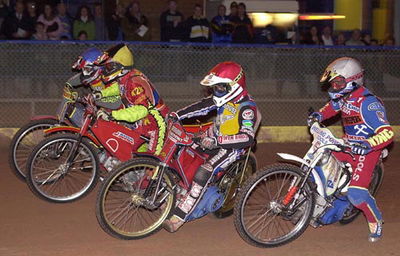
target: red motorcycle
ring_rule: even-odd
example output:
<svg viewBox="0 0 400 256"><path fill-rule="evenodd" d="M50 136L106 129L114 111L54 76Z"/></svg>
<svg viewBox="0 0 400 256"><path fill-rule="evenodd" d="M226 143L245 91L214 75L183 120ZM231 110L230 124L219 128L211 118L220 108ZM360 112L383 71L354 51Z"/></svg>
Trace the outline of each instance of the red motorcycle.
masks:
<svg viewBox="0 0 400 256"><path fill-rule="evenodd" d="M69 86L65 86L63 90L63 99L57 112L57 116L52 116L48 115L36 116L31 119L30 122L21 127L15 134L11 140L9 152L9 166L16 176L22 180L26 181L26 162L28 157L34 146L44 139L44 135L43 131L58 124L71 125L78 126L80 122L76 122L79 118L78 116L82 114L84 110L83 106L75 104L75 98L74 93ZM76 115L72 118L68 117L68 113L73 113Z"/></svg>
<svg viewBox="0 0 400 256"><path fill-rule="evenodd" d="M96 215L99 223L103 230L112 236L122 239L139 239L151 235L160 230L163 221L171 215L174 208L190 189L193 177L199 166L205 162L207 155L198 149L198 145L194 143L195 135L186 131L180 122L169 120L167 138L159 159L152 156L135 158L121 165L111 172L103 182L98 195L96 205ZM224 217L230 215L233 211L235 195L241 185L256 169L256 160L250 148L241 151L241 156L230 166L223 170L216 170L213 174L213 180L208 187L201 200L188 219L199 218L212 212L218 217Z"/></svg>
<svg viewBox="0 0 400 256"><path fill-rule="evenodd" d="M145 132L139 127L128 127L116 122L111 122L95 118L97 109L92 96L87 96L80 102L86 105L83 124L80 128L72 126L55 126L46 130L45 134L56 134L45 139L35 146L30 155L27 162L27 182L31 190L39 197L51 202L67 202L79 199L92 190L98 181L100 166L105 170L110 171L117 165L132 158L137 152L139 147L143 147L145 143L153 143L152 138L144 136Z"/></svg>

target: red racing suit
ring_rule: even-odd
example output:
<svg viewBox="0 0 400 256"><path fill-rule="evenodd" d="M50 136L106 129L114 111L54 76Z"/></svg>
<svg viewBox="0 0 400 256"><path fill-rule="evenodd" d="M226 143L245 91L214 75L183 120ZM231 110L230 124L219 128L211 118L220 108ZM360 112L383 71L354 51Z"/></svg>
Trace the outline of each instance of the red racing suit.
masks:
<svg viewBox="0 0 400 256"><path fill-rule="evenodd" d="M381 214L372 195L368 191L368 187L372 177L373 171L379 159L382 150L392 142L394 137L394 133L387 119L385 109L381 100L372 94L364 87L361 86L347 96L336 100L332 100L319 110L320 118L320 122L340 114L345 133L344 139L350 142L360 143L370 145L371 151L365 155L355 155L355 161L347 153L334 153L338 160L349 162L352 165L353 171L347 196L352 204L363 211L369 223L376 223L382 219Z"/></svg>
<svg viewBox="0 0 400 256"><path fill-rule="evenodd" d="M148 78L143 73L133 68L129 73L122 77L105 89L101 90L102 97L107 97L120 95L124 106L124 108L112 111L111 114L114 119L136 124L137 128L144 135L149 137L149 141L147 151L155 154L156 155L160 154L164 142L166 127L164 119L166 116L169 110Z"/></svg>

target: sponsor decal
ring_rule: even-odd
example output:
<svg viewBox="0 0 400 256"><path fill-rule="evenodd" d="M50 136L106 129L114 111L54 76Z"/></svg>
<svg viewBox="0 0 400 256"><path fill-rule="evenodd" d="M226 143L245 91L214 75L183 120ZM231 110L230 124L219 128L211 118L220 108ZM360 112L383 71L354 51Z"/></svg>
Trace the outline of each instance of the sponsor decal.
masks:
<svg viewBox="0 0 400 256"><path fill-rule="evenodd" d="M349 140L356 141L360 141L365 140L365 136L361 136L351 135L346 134L346 138Z"/></svg>
<svg viewBox="0 0 400 256"><path fill-rule="evenodd" d="M221 144L229 144L234 143L247 142L249 139L247 135L245 134L239 134L235 135L227 135L219 136L218 139L218 143Z"/></svg>
<svg viewBox="0 0 400 256"><path fill-rule="evenodd" d="M345 117L343 120L344 125L350 125L362 123L362 121L360 117L358 116L351 116L349 117Z"/></svg>
<svg viewBox="0 0 400 256"><path fill-rule="evenodd" d="M131 90L131 95L134 96L136 96L144 92L144 91L143 87L140 86L138 87L133 88L132 92Z"/></svg>
<svg viewBox="0 0 400 256"><path fill-rule="evenodd" d="M243 120L242 123L243 126L248 127L252 127L253 126L253 122L250 120Z"/></svg>
<svg viewBox="0 0 400 256"><path fill-rule="evenodd" d="M117 140L113 138L111 138L107 140L105 144L112 150L110 151L116 152L118 150L119 146L119 144Z"/></svg>
<svg viewBox="0 0 400 256"><path fill-rule="evenodd" d="M357 130L355 134L355 135L359 135L360 133L363 134L368 135L368 132L367 132L363 130L367 129L367 126L365 125L356 125L355 124L354 129Z"/></svg>
<svg viewBox="0 0 400 256"><path fill-rule="evenodd" d="M370 104L369 104L367 108L370 112L371 111L382 110L383 109L382 105L378 102L374 102Z"/></svg>
<svg viewBox="0 0 400 256"><path fill-rule="evenodd" d="M347 114L350 114L352 110L353 111L357 113L360 113L360 108L351 104L346 102L340 101L339 103L341 111Z"/></svg>
<svg viewBox="0 0 400 256"><path fill-rule="evenodd" d="M125 141L132 145L134 145L134 143L135 143L133 138L119 131L118 132L114 132L112 135Z"/></svg>
<svg viewBox="0 0 400 256"><path fill-rule="evenodd" d="M388 123L385 117L385 113L381 111L376 111L376 113L377 117L380 122L385 124Z"/></svg>
<svg viewBox="0 0 400 256"><path fill-rule="evenodd" d="M360 178L360 172L362 172L364 167L364 162L366 158L364 155L360 155L358 159L358 161L354 174L352 178L354 181L358 181Z"/></svg>
<svg viewBox="0 0 400 256"><path fill-rule="evenodd" d="M254 111L250 109L247 109L243 111L242 116L244 119L249 120L253 119L254 117Z"/></svg>
<svg viewBox="0 0 400 256"><path fill-rule="evenodd" d="M227 104L226 103L225 108L229 109L227 110L233 114L236 114L237 110L235 107L229 104Z"/></svg>
<svg viewBox="0 0 400 256"><path fill-rule="evenodd" d="M384 130L372 137L368 139L367 140L372 147L373 145L373 147L386 142L393 138L394 137L394 133L392 130L384 129Z"/></svg>

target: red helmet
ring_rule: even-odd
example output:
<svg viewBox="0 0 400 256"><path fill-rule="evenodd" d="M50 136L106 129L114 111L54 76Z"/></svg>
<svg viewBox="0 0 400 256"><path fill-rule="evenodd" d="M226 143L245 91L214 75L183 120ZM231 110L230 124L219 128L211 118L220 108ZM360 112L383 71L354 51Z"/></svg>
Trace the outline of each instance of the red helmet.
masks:
<svg viewBox="0 0 400 256"><path fill-rule="evenodd" d="M234 62L223 62L216 65L205 77L200 83L200 84L205 86L209 86L213 88L213 99L215 104L219 107L232 100L240 96L247 94L246 88L245 75L244 71L240 65Z"/></svg>

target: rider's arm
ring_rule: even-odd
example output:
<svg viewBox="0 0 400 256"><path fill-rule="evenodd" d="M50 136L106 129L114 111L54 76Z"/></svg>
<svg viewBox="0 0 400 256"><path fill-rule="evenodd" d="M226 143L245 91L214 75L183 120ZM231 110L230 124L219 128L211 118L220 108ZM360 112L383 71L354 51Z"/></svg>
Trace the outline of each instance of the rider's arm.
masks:
<svg viewBox="0 0 400 256"><path fill-rule="evenodd" d="M179 119L180 120L197 116L202 116L206 115L211 111L217 108L212 99L212 97L207 97L198 102L197 102L177 111L176 113Z"/></svg>
<svg viewBox="0 0 400 256"><path fill-rule="evenodd" d="M378 150L382 149L386 147L393 141L394 137L394 132L387 119L385 109L381 102L374 96L370 96L362 102L361 106L362 116L366 125L368 125L375 132L372 136L367 139L368 144L369 143L373 150Z"/></svg>
<svg viewBox="0 0 400 256"><path fill-rule="evenodd" d="M147 116L148 114L148 110L145 106L139 105L135 105L124 109L116 110L115 110L111 112L112 117L116 120L121 120L129 122L135 122Z"/></svg>
<svg viewBox="0 0 400 256"><path fill-rule="evenodd" d="M238 116L239 132L234 135L223 135L217 137L217 145L223 148L233 148L238 149L250 147L254 142L255 134L257 129L260 122L261 117L255 106L246 106L241 108Z"/></svg>
<svg viewBox="0 0 400 256"><path fill-rule="evenodd" d="M319 113L321 116L321 122L325 120L329 119L338 114L340 111L339 103L331 100L323 107L316 113Z"/></svg>
<svg viewBox="0 0 400 256"><path fill-rule="evenodd" d="M117 82L114 83L110 86L102 90L101 91L102 98L103 97L118 96L120 93L119 86Z"/></svg>

